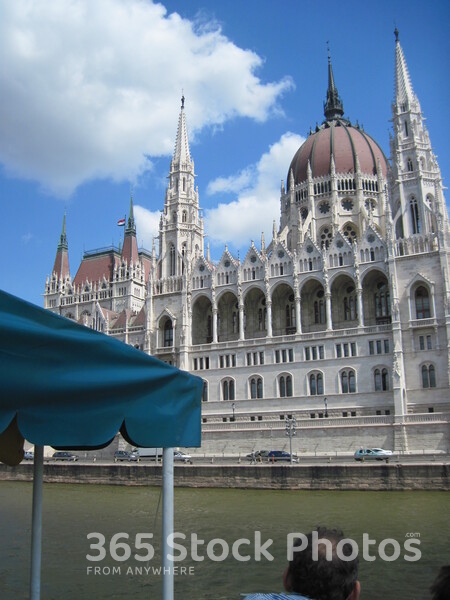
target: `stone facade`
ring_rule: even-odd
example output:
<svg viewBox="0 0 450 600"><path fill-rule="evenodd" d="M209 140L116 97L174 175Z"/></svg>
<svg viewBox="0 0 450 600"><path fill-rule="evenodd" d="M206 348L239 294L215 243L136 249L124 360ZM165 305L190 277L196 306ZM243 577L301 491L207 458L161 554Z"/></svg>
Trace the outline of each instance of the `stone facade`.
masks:
<svg viewBox="0 0 450 600"><path fill-rule="evenodd" d="M440 171L425 126L420 104L413 90L402 49L396 33L394 97L389 162L376 142L360 127L343 118L343 104L337 92L329 59L325 121L315 129L295 155L280 193L280 225L273 228L271 243L266 246L264 235L258 247L252 242L242 261L232 256L227 247L218 263L213 263L204 247L204 226L189 146L183 97L159 232L158 252L138 250L132 198L122 247L86 252L74 278L70 275L65 221L51 277L45 283L45 307L121 340L204 379L203 418L204 445L211 451L228 446L242 452L272 443L278 447L286 445L285 429L293 420L305 451L357 448L361 445L383 445L400 452L423 450L449 451L450 294L449 271L450 230Z"/></svg>

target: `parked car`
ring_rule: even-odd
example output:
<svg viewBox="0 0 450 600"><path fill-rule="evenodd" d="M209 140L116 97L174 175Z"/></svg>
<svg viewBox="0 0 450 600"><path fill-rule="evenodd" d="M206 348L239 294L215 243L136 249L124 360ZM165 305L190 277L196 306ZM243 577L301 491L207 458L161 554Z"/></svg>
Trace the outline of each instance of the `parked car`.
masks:
<svg viewBox="0 0 450 600"><path fill-rule="evenodd" d="M191 463L192 459L191 455L185 453L180 451L174 451L174 461L179 461L187 463Z"/></svg>
<svg viewBox="0 0 450 600"><path fill-rule="evenodd" d="M114 454L114 462L122 461L126 461L130 462L134 461L139 462L139 454L133 452L121 450L117 450Z"/></svg>
<svg viewBox="0 0 450 600"><path fill-rule="evenodd" d="M380 461L384 460L388 463L394 452L380 448L361 448L355 452L354 457L356 461L372 460L376 460Z"/></svg>
<svg viewBox="0 0 450 600"><path fill-rule="evenodd" d="M70 452L64 451L58 451L53 454L52 458L53 460L68 461L77 461L79 457L77 455Z"/></svg>
<svg viewBox="0 0 450 600"><path fill-rule="evenodd" d="M291 454L287 452L278 450L274 450L276 451L272 451L268 452L267 459L269 462L273 462L282 461L291 462ZM292 462L297 463L298 461L298 456L294 454L292 456Z"/></svg>
<svg viewBox="0 0 450 600"><path fill-rule="evenodd" d="M34 452L32 451L25 451L24 454L24 460L33 460L34 458Z"/></svg>

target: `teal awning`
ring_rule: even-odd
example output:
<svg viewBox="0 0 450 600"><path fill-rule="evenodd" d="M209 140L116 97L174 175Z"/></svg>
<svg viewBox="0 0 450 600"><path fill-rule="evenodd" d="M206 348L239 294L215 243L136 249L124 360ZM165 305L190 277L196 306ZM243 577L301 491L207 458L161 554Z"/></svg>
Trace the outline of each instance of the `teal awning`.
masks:
<svg viewBox="0 0 450 600"><path fill-rule="evenodd" d="M0 461L2 449L2 437L11 436L18 430L23 437L34 444L68 448L95 448L108 444L119 430L130 443L136 446L163 447L198 447L201 443L201 402L203 383L201 379L160 361L124 343L0 291L0 435Z"/></svg>

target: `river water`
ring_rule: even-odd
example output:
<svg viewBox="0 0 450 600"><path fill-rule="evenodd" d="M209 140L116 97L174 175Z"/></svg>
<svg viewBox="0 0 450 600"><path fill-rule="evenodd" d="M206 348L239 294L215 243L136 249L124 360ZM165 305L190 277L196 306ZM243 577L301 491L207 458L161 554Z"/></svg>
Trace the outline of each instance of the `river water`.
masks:
<svg viewBox="0 0 450 600"><path fill-rule="evenodd" d="M359 545L361 600L423 600L429 598L429 587L441 564L449 563L450 511L449 495L444 492L377 492L241 490L229 489L175 489L175 531L186 534L186 539L175 540L181 546L173 551L178 555L186 549L188 558L177 563L178 572L175 576L175 598L186 600L238 600L241 593L260 591L282 591L281 576L286 560L288 534L309 531L319 524L339 527ZM162 595L162 576L156 571L160 565L161 509L159 488L85 485L44 484L43 520L42 600L160 599ZM0 599L17 600L28 597L32 487L30 483L2 481L0 485ZM117 541L130 544L131 556L124 561L115 561L110 551L110 539L119 532L130 535ZM140 541L154 545L155 555L150 561L140 562L134 554L145 555L148 549L144 546L135 548L136 534L153 532L154 536ZM255 560L255 532L260 532L261 545L269 539L274 541L267 550L274 559L270 561L263 553L260 560ZM86 538L93 531L105 536L105 558L96 562L87 560L86 556L100 556L101 551L89 545L98 543L98 538ZM225 541L214 543L214 553L219 556L229 545L230 553L226 560L216 561L208 556L206 545L217 537ZM240 546L240 556L251 556L249 561L239 561L231 555L232 544L241 538L247 538L251 544ZM370 547L371 563L362 558L364 532L376 543ZM407 561L404 557L414 555L403 546L409 538L422 555L418 561ZM392 562L381 558L392 555L397 546L400 550L400 557ZM203 546L190 543L193 533L206 542ZM202 561L194 561L191 554L194 545Z"/></svg>

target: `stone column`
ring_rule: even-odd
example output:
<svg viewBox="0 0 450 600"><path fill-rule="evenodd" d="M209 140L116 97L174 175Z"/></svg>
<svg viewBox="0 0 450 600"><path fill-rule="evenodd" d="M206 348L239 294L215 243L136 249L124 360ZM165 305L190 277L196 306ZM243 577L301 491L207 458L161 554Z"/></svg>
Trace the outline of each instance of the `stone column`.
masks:
<svg viewBox="0 0 450 600"><path fill-rule="evenodd" d="M273 334L272 331L272 307L271 309L272 304L271 300L266 298L267 314L267 337L271 338Z"/></svg>
<svg viewBox="0 0 450 600"><path fill-rule="evenodd" d="M358 321L358 325L359 327L363 327L364 323L363 308L362 295L362 290L361 288L357 288L357 301Z"/></svg>
<svg viewBox="0 0 450 600"><path fill-rule="evenodd" d="M239 305L239 340L243 340L245 339L244 332L244 306L242 302L240 300Z"/></svg>
<svg viewBox="0 0 450 600"><path fill-rule="evenodd" d="M217 343L218 341L218 333L217 329L218 317L218 308L213 306L212 312L213 314L213 343Z"/></svg>
<svg viewBox="0 0 450 600"><path fill-rule="evenodd" d="M326 327L327 331L332 330L332 324L331 303L331 294L329 291L325 293L326 311Z"/></svg>

